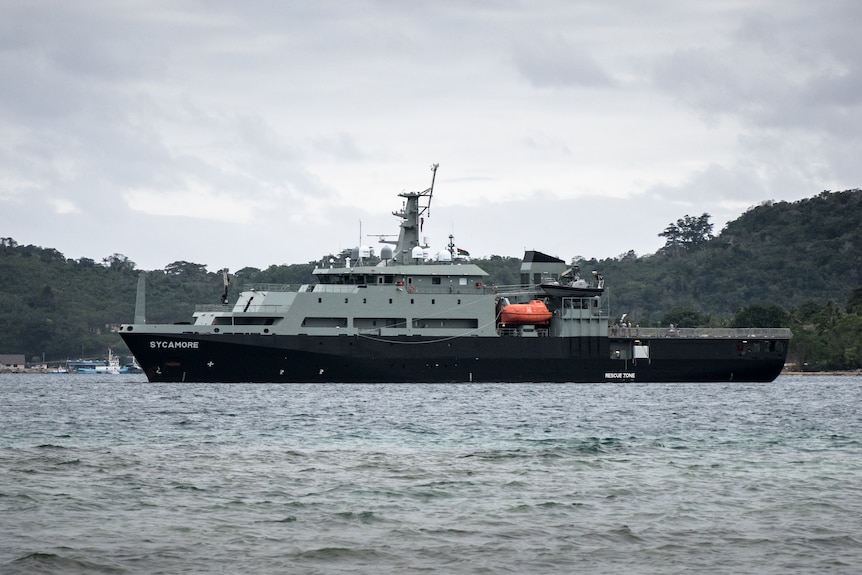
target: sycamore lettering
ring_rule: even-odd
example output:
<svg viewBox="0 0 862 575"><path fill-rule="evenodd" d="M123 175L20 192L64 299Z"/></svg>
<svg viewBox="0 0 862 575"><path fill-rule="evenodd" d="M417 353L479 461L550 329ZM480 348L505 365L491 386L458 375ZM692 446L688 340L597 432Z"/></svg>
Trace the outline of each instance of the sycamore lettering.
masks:
<svg viewBox="0 0 862 575"><path fill-rule="evenodd" d="M162 341L154 340L150 342L150 349L199 349L199 342L195 341Z"/></svg>

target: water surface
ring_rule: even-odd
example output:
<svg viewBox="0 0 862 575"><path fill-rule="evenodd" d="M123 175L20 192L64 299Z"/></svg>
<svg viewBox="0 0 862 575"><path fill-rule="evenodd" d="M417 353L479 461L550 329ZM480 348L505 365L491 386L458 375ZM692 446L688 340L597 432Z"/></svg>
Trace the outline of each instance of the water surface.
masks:
<svg viewBox="0 0 862 575"><path fill-rule="evenodd" d="M5 573L461 573L859 573L862 565L862 377L783 376L771 384L547 384L375 385L147 384L141 376L0 375L0 572Z"/></svg>

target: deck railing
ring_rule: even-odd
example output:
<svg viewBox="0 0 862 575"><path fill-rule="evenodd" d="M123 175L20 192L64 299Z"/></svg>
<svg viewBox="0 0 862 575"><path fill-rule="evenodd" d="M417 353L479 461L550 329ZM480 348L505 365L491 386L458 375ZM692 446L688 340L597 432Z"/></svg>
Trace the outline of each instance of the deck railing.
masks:
<svg viewBox="0 0 862 575"><path fill-rule="evenodd" d="M247 284L243 287L243 291L269 291L284 292L297 291L299 287L298 285L290 284L266 283L257 283L255 284Z"/></svg>
<svg viewBox="0 0 862 575"><path fill-rule="evenodd" d="M646 339L665 338L716 338L739 339L789 339L792 334L790 328L682 328L626 327L610 326L609 331L609 337L635 339L642 338Z"/></svg>

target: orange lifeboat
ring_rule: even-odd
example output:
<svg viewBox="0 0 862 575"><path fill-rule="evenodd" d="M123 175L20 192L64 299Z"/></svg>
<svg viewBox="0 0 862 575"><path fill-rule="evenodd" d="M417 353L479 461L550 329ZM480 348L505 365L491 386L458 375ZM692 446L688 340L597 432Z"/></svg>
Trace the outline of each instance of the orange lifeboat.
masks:
<svg viewBox="0 0 862 575"><path fill-rule="evenodd" d="M510 304L503 307L500 313L500 320L502 324L519 325L547 325L550 321L553 314L548 309L544 302L540 300L533 300L527 304Z"/></svg>

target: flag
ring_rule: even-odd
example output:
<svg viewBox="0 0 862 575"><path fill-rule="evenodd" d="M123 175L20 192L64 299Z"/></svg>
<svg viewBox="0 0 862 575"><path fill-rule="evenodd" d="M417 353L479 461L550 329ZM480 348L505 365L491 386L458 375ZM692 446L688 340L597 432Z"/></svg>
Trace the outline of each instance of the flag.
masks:
<svg viewBox="0 0 862 575"><path fill-rule="evenodd" d="M470 255L468 251L464 249L460 248L457 248L457 255L460 256L468 256Z"/></svg>

